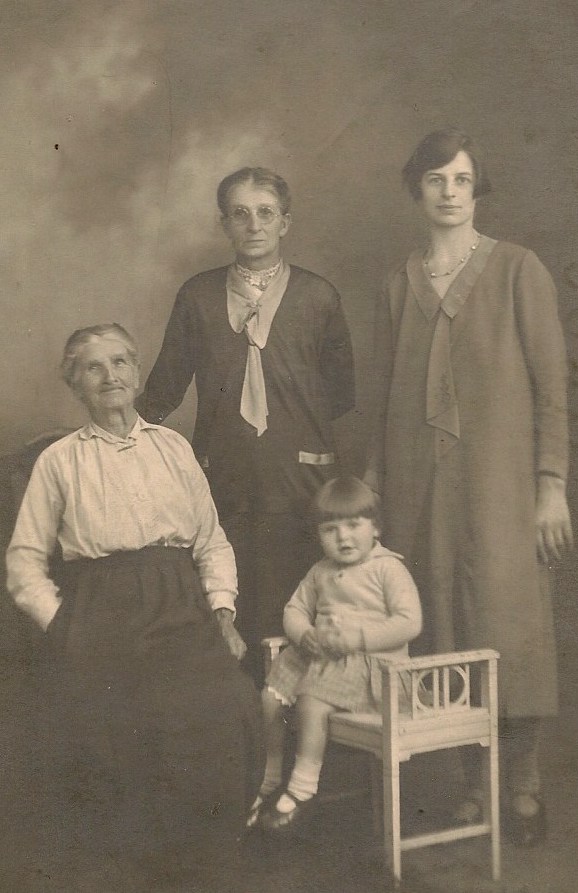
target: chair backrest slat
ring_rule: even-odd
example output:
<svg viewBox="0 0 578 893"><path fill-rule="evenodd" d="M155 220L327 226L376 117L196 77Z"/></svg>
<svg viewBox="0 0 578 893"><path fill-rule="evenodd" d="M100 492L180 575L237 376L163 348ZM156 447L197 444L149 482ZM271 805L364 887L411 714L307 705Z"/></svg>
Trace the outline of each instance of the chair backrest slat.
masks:
<svg viewBox="0 0 578 893"><path fill-rule="evenodd" d="M441 665L425 667L420 659L420 667L408 669L407 662L387 667L383 665L383 672L389 677L403 677L409 673L411 680L411 702L409 706L412 718L429 718L435 715L471 710L472 706L471 671L472 664L484 664L495 659L492 653L489 658L477 658L470 660L463 660L461 653L454 655L454 662L445 662Z"/></svg>

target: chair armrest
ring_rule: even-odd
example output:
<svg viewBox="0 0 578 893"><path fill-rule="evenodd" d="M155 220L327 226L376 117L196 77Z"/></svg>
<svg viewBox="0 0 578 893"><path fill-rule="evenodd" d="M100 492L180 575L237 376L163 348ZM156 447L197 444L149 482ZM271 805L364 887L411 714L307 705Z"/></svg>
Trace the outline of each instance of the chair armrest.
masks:
<svg viewBox="0 0 578 893"><path fill-rule="evenodd" d="M289 640L284 636L266 637L260 642L264 652L264 662L266 675L269 672L272 662L279 654L281 650L289 644Z"/></svg>
<svg viewBox="0 0 578 893"><path fill-rule="evenodd" d="M402 670L420 670L454 665L499 659L499 653L492 649L480 649L478 650L465 651L440 654L436 654L390 661L380 659L381 670L398 672Z"/></svg>
<svg viewBox="0 0 578 893"><path fill-rule="evenodd" d="M405 690L412 719L459 711L470 711L474 705L472 694L472 673L480 675L480 693L482 705L494 704L497 698L497 662L499 655L494 649L479 649L391 661L381 660L380 665L383 680L384 702L389 710L396 710L398 702L398 692Z"/></svg>
<svg viewBox="0 0 578 893"><path fill-rule="evenodd" d="M278 636L276 637L267 637L261 640L261 645L264 650L272 651L276 649L279 650L289 644L288 638L284 636Z"/></svg>

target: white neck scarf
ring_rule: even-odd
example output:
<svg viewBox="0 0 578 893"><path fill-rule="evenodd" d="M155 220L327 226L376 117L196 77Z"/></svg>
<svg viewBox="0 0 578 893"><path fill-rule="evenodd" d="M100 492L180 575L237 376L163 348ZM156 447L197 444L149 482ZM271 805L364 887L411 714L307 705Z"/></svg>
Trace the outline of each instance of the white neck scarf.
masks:
<svg viewBox="0 0 578 893"><path fill-rule="evenodd" d="M240 412L242 417L257 429L257 435L261 436L267 428L268 408L260 352L266 345L271 325L286 289L289 279L290 267L281 261L278 272L273 276L265 290L260 293L260 289L249 284L241 275L234 264L229 267L227 274L227 305L229 322L233 330L238 333L244 330L249 344L241 401Z"/></svg>

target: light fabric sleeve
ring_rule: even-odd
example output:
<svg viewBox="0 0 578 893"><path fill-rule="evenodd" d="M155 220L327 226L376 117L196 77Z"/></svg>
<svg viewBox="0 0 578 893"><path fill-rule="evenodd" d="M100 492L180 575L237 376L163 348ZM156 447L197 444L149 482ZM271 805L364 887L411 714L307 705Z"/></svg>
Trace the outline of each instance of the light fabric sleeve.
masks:
<svg viewBox="0 0 578 893"><path fill-rule="evenodd" d="M216 509L212 498L207 480L187 443L191 473L191 485L195 495L195 505L198 522L198 531L192 547L193 556L211 609L226 608L234 612L234 605L237 589L236 563L233 550L219 523Z"/></svg>
<svg viewBox="0 0 578 893"><path fill-rule="evenodd" d="M286 634L293 643L298 645L305 632L315 629L316 608L318 593L315 578L316 569L314 565L303 579L285 607L283 617L283 626Z"/></svg>
<svg viewBox="0 0 578 893"><path fill-rule="evenodd" d="M64 507L62 496L54 470L54 466L41 455L34 468L21 506L13 536L6 555L7 573L7 587L19 608L32 617L45 630L60 605L57 587L48 575L48 562L56 544L58 530Z"/></svg>
<svg viewBox="0 0 578 893"><path fill-rule="evenodd" d="M380 563L380 572L386 611L382 618L373 618L361 622L362 644L363 650L369 653L394 650L405 645L419 634L422 628L422 612L417 588L411 575L402 562L397 559L389 558Z"/></svg>

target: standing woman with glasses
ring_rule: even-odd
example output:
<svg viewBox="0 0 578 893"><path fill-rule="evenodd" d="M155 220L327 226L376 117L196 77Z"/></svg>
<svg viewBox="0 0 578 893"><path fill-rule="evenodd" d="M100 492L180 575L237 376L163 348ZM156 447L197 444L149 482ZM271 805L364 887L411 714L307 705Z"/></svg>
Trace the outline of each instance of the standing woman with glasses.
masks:
<svg viewBox="0 0 578 893"><path fill-rule="evenodd" d="M282 260L281 241L290 228L290 196L287 182L269 169L246 167L226 177L218 186L217 199L223 227L236 255L232 264L190 278L178 292L159 355L137 404L139 411L149 422L162 422L181 402L194 376L199 400L192 447L209 480L221 523L236 554L239 577L238 627L249 647L249 669L260 679L259 641L263 636L281 634L283 607L317 554L306 518L311 498L320 485L338 472L332 421L354 406L354 376L351 340L338 293L327 280Z"/></svg>
<svg viewBox="0 0 578 893"><path fill-rule="evenodd" d="M501 740L506 785L508 829L518 844L531 845L543 838L546 826L538 766L539 718L556 712L556 663L549 570L573 541L565 493L568 456L565 346L557 312L556 290L550 275L532 251L479 234L474 227L475 202L491 188L477 149L468 134L451 128L431 133L421 142L403 169L404 182L426 220L430 242L390 275L381 310L376 371L381 403L366 481L382 491L385 513L384 535L391 548L405 555L420 590L428 639L423 647L439 652L491 646L500 652ZM469 767L465 797L457 817L463 821L479 821L481 796L474 766Z"/></svg>

